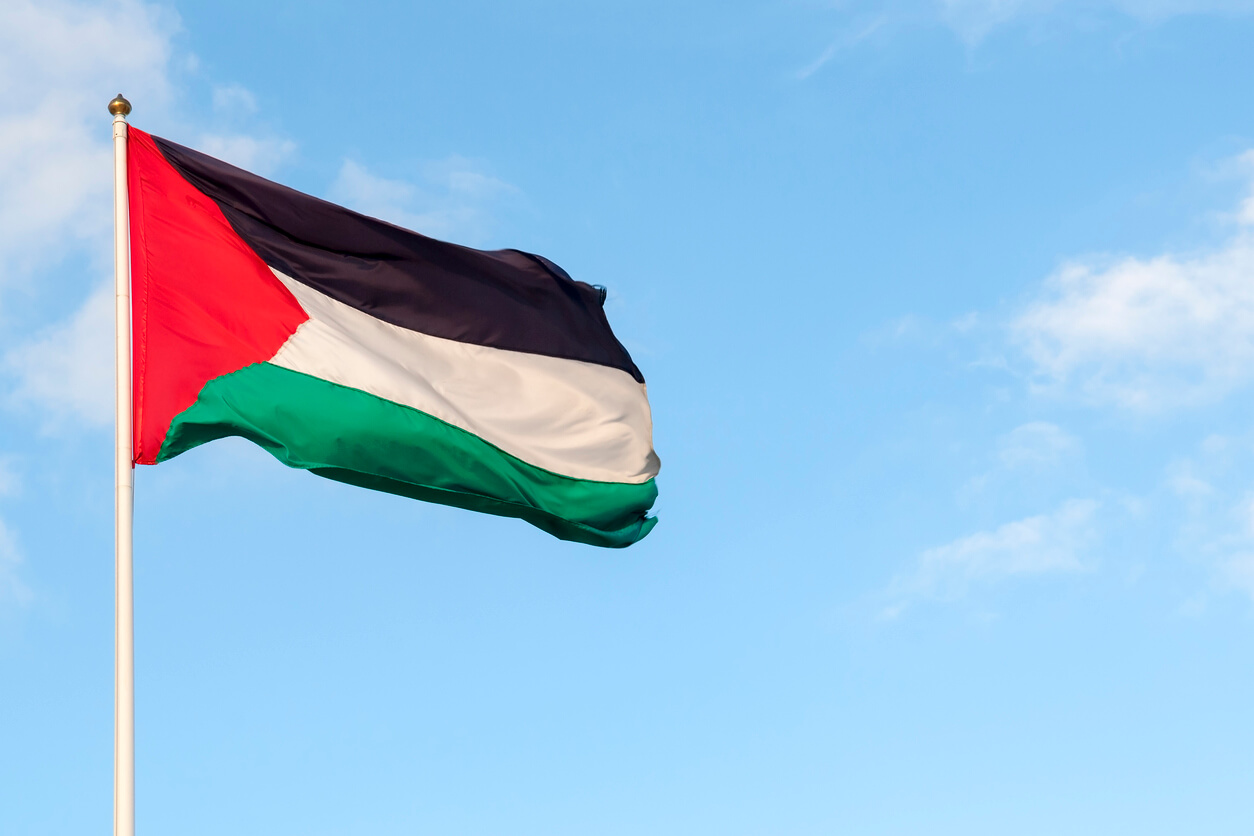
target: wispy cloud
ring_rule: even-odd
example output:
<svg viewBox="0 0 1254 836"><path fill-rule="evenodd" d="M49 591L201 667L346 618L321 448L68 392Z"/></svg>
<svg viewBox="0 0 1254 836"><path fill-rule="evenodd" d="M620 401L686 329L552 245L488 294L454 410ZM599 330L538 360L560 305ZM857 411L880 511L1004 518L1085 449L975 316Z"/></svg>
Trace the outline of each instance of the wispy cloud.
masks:
<svg viewBox="0 0 1254 836"><path fill-rule="evenodd" d="M444 160L423 164L419 183L378 176L354 160L346 160L330 192L330 198L363 213L433 237L467 243L477 242L485 237L491 224L493 210L503 198L517 194L516 188L486 173L470 160L452 155Z"/></svg>
<svg viewBox="0 0 1254 836"><path fill-rule="evenodd" d="M233 116L243 114L252 114L256 112L258 107L255 95L245 87L239 84L215 85L212 92L212 102L215 113L225 116Z"/></svg>
<svg viewBox="0 0 1254 836"><path fill-rule="evenodd" d="M1201 14L1212 14L1235 15L1254 13L1254 0L1111 0L1111 5L1131 16L1146 20L1160 20L1177 16Z"/></svg>
<svg viewBox="0 0 1254 836"><path fill-rule="evenodd" d="M108 234L111 169L105 103L124 86L130 95L158 103L168 99L167 66L170 54L170 36L177 24L170 13L136 0L89 3L57 1L10 0L0 5L0 88L15 92L0 118L0 286L65 253L67 243Z"/></svg>
<svg viewBox="0 0 1254 836"><path fill-rule="evenodd" d="M31 340L7 352L0 367L17 381L10 399L17 405L38 407L45 418L45 430L59 430L71 426L103 426L112 421L114 386L113 352L114 302L112 283L99 287L72 317L47 329Z"/></svg>
<svg viewBox="0 0 1254 836"><path fill-rule="evenodd" d="M817 58L797 72L797 79L802 80L807 79L823 67L840 53L870 38L883 27L887 20L886 15L877 15L871 20L854 25L839 34Z"/></svg>
<svg viewBox="0 0 1254 836"><path fill-rule="evenodd" d="M0 520L0 607L15 605L23 605L29 602L33 596L31 591L19 576L19 568L23 559L15 537L1 518Z"/></svg>
<svg viewBox="0 0 1254 836"><path fill-rule="evenodd" d="M14 467L12 459L7 456L0 456L0 497L16 496L21 490L21 479Z"/></svg>
<svg viewBox="0 0 1254 836"><path fill-rule="evenodd" d="M91 253L98 264L112 251L112 152L105 103L121 89L134 99L158 106L173 99L172 40L180 24L166 8L136 0L103 0L99 2L14 0L0 5L0 81L7 89L20 90L19 106L0 115L0 285L50 270L65 252ZM104 282L64 321L0 347L0 375L14 383L3 400L42 411L45 429L106 425L111 419L113 394L113 295ZM293 142L238 132L202 134L197 146L211 154L265 174L293 152ZM245 115L256 110L256 98L240 84L214 88L213 107Z"/></svg>
<svg viewBox="0 0 1254 836"><path fill-rule="evenodd" d="M939 12L941 19L957 33L961 39L971 44L980 41L996 28L1020 17L1043 14L1061 5L1060 0L939 0Z"/></svg>
<svg viewBox="0 0 1254 836"><path fill-rule="evenodd" d="M990 493L1018 492L1028 480L1036 484L1045 474L1055 478L1064 474L1082 460L1083 446L1080 440L1057 425L1046 421L1033 421L1018 426L997 438L992 454L992 467L969 479L958 491L959 504L965 507L988 501Z"/></svg>
<svg viewBox="0 0 1254 836"><path fill-rule="evenodd" d="M982 531L924 551L909 569L893 579L885 595L889 603L882 612L885 618L897 617L909 606L921 600L953 601L963 597L974 587L990 585L1016 577L1074 573L1087 569L1081 557L1095 537L1094 517L1099 505L1096 501L1074 499L1066 502L1055 512L1010 522L990 531Z"/></svg>
<svg viewBox="0 0 1254 836"><path fill-rule="evenodd" d="M297 147L293 141L277 137L263 137L242 133L205 133L200 135L196 145L197 149L207 154L258 174L267 175L271 173L292 156Z"/></svg>
<svg viewBox="0 0 1254 836"><path fill-rule="evenodd" d="M970 44L977 43L995 30L1017 21L1047 18L1071 18L1077 21L1091 20L1094 15L1104 12L1117 14L1141 23L1157 23L1171 18L1192 15L1237 15L1254 13L1254 0L939 0L938 7L941 18L961 39Z"/></svg>
<svg viewBox="0 0 1254 836"><path fill-rule="evenodd" d="M1164 483L1170 497L1176 500L1179 516L1176 526L1175 547L1182 557L1205 573L1206 585L1186 602L1188 614L1196 616L1204 611L1207 600L1214 595L1235 592L1254 601L1254 483L1249 474L1254 471L1254 432L1243 436L1212 436L1204 440L1191 455L1174 460L1165 468Z"/></svg>
<svg viewBox="0 0 1254 836"><path fill-rule="evenodd" d="M165 8L135 0L76 1L72 0L8 0L0 4L0 87L12 93L0 120L0 312L5 290L48 271L70 252L109 253L112 164L106 102L120 91L159 108L171 99L169 66L177 17ZM83 410L99 421L99 390L111 391L111 342L106 324L102 345L94 321L101 303L111 308L111 295L102 303L95 298L65 326L84 335L70 347L53 343L51 330L26 352L0 345L0 373L17 378L16 392L7 393L6 401L35 401L56 391L57 409ZM27 603L33 596L19 572L23 559L17 535L6 521L0 519L0 608ZM19 480L7 461L0 462L0 495L18 491ZM35 345L51 350L53 356L34 354ZM79 349L77 358L69 362L65 352ZM12 340L12 329L2 328L0 336Z"/></svg>
<svg viewBox="0 0 1254 836"><path fill-rule="evenodd" d="M1009 469L1037 469L1054 465L1070 454L1077 451L1080 445L1078 440L1051 422L1036 421L1021 425L999 438L997 444L997 453L1000 464Z"/></svg>
<svg viewBox="0 0 1254 836"><path fill-rule="evenodd" d="M822 54L797 74L799 78L807 78L842 51L867 38L875 31L942 24L964 43L973 47L997 31L1019 24L1045 22L1090 26L1097 16L1121 18L1135 25L1152 25L1176 17L1198 15L1238 16L1254 13L1254 0L884 0L862 3L840 3L841 9L855 21L873 16L871 31L867 31L867 24L854 22L833 41Z"/></svg>
<svg viewBox="0 0 1254 836"><path fill-rule="evenodd" d="M1220 579L1225 586L1241 593L1254 600L1254 551L1230 556L1220 563L1218 569Z"/></svg>
<svg viewBox="0 0 1254 836"><path fill-rule="evenodd" d="M239 83L213 86L212 95L215 130L201 133L194 142L196 149L237 166L262 175L270 175L295 154L297 147L295 141L270 133L261 133L253 128L253 117L260 109L258 99L251 90Z"/></svg>
<svg viewBox="0 0 1254 836"><path fill-rule="evenodd" d="M1070 261L1046 281L1043 293L1010 323L1010 333L1032 364L1037 389L1077 393L1088 400L1141 410L1159 410L1213 399L1254 380L1254 204L1254 192L1235 213L1238 229L1226 242L1212 250L1189 254L1166 253L1151 257L1095 258ZM1248 152L1241 160L1254 170L1254 154Z"/></svg>

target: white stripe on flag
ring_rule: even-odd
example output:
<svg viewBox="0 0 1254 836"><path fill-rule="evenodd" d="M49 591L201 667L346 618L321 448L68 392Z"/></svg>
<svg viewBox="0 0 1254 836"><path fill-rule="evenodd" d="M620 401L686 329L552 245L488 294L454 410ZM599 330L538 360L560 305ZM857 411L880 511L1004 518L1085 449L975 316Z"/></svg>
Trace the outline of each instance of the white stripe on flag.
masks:
<svg viewBox="0 0 1254 836"><path fill-rule="evenodd" d="M475 435L523 461L561 475L597 481L643 483L657 474L660 462L652 449L652 423L645 387L621 370L596 364L464 343L428 335L386 323L275 271L275 275L291 291L309 316L269 362L412 407Z"/></svg>

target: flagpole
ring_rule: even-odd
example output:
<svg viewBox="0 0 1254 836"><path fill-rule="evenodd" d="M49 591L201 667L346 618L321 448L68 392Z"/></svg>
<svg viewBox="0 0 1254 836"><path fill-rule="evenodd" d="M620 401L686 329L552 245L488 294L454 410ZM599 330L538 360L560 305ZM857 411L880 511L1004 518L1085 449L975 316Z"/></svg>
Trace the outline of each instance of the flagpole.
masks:
<svg viewBox="0 0 1254 836"><path fill-rule="evenodd" d="M113 116L116 327L115 364L116 398L115 495L115 693L114 836L134 836L135 826L133 546L133 472L132 439L129 209L127 171L127 117L132 105L119 93L107 106Z"/></svg>

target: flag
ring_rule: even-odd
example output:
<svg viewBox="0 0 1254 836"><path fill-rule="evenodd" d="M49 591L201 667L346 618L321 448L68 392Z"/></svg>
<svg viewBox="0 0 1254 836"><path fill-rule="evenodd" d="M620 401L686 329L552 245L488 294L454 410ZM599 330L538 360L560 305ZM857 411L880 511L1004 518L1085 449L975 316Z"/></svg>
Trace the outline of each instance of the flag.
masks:
<svg viewBox="0 0 1254 836"><path fill-rule="evenodd" d="M287 188L130 126L128 143L133 333L133 454L136 464L157 464L214 439L237 435L258 444L284 463L343 483L527 521L559 538L619 548L645 537L657 520L646 515L655 500L659 460L652 447L652 422L644 378L607 323L602 289L574 280L549 259L516 250L481 251L432 239Z"/></svg>

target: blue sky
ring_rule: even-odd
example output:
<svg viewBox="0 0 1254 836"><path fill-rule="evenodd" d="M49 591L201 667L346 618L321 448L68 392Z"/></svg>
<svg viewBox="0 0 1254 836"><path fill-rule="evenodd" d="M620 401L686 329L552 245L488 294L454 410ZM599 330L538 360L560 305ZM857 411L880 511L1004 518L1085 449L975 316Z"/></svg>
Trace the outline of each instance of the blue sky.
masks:
<svg viewBox="0 0 1254 836"><path fill-rule="evenodd" d="M521 523L364 492L286 469L244 442L221 441L137 474L138 821L141 832L355 834L1103 834L1250 833L1254 757L1254 173L1253 6L1248 0L851 2L362 4L12 1L0 13L0 317L0 834L106 833L111 819L112 674L111 301L109 97L125 91L137 126L374 215L467 244L540 251L580 279L610 287L609 317L648 379L662 468L657 529L625 553L561 543Z"/></svg>

